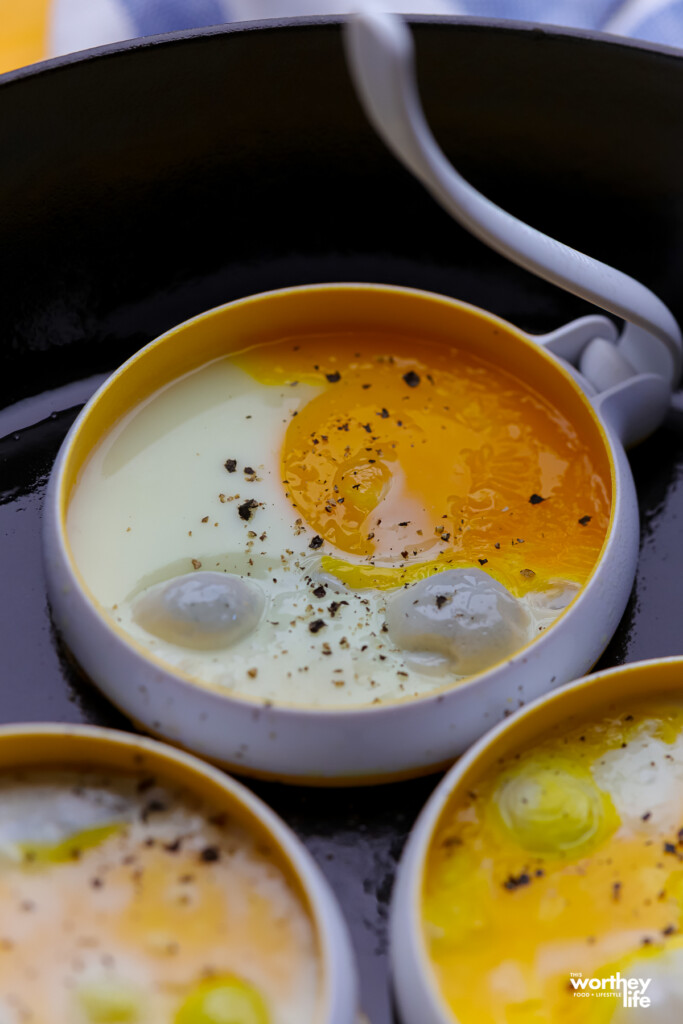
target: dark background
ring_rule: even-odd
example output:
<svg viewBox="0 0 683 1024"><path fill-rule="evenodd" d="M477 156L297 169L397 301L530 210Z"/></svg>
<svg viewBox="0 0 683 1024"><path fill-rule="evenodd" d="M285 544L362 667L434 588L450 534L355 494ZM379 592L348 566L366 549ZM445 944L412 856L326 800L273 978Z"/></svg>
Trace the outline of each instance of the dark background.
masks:
<svg viewBox="0 0 683 1024"><path fill-rule="evenodd" d="M298 283L344 280L388 282L443 292L489 309L529 331L546 331L591 309L496 256L450 221L374 138L355 100L344 65L339 24L322 19L267 27L228 28L115 47L0 77L0 410L0 496L0 721L62 720L130 727L71 666L52 633L45 597L40 550L40 503L53 458L91 385L77 383L110 370L150 338L201 310L245 294ZM506 208L556 237L634 275L654 289L683 318L683 59L671 52L572 33L454 19L423 19L415 23L419 76L429 120L448 155L471 182ZM340 897L358 953L365 1009L374 1024L391 1022L387 969L387 913L395 869L407 832L438 779L432 778L374 788L327 791L249 783L301 835ZM631 454L642 515L641 557L636 583L624 618L600 665L683 652L681 619L683 403L677 395L665 426Z"/></svg>

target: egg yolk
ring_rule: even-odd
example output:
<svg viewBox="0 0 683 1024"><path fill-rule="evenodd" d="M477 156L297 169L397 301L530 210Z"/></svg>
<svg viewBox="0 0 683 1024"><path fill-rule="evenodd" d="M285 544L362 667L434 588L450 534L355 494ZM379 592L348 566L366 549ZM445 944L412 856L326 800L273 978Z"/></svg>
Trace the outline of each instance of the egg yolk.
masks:
<svg viewBox="0 0 683 1024"><path fill-rule="evenodd" d="M517 597L557 577L583 584L593 568L605 535L609 516L608 488L588 450L566 418L544 398L521 381L464 350L415 338L343 334L287 339L233 356L239 365L264 384L293 388L300 383L318 385L320 392L300 408L288 423L281 454L282 479L287 495L308 527L334 550L322 549L323 568L351 587L395 588L443 569L481 565Z"/></svg>
<svg viewBox="0 0 683 1024"><path fill-rule="evenodd" d="M186 999L175 1018L175 1024L269 1024L270 1018L265 1004L259 992L244 980L234 977L212 978L199 984Z"/></svg>
<svg viewBox="0 0 683 1024"><path fill-rule="evenodd" d="M555 759L546 762L532 758L503 777L494 798L494 804L500 816L501 823L512 839L525 849L534 853L569 851L582 852L618 825L618 818L607 794L601 792L588 772L576 764L559 762Z"/></svg>
<svg viewBox="0 0 683 1024"><path fill-rule="evenodd" d="M105 840L122 829L121 823L113 823L80 831L71 835L64 839L52 844L46 843L24 843L17 845L25 863L38 865L45 864L55 864L78 859L83 851L96 847Z"/></svg>
<svg viewBox="0 0 683 1024"><path fill-rule="evenodd" d="M108 980L83 986L78 993L78 1000L88 1024L134 1024L141 1019L141 1002L138 993L125 983Z"/></svg>
<svg viewBox="0 0 683 1024"><path fill-rule="evenodd" d="M422 902L423 933L431 965L443 997L460 1024L597 1024L609 1021L620 1003L613 999L574 998L569 973L586 978L608 978L618 970L624 976L640 958L683 947L683 868L683 834L681 816L683 792L663 809L661 786L652 782L651 805L658 813L638 812L634 820L624 821L610 795L599 788L590 768L603 764L607 754L621 758L614 777L621 783L630 771L641 795L648 783L639 759L645 741L639 729L643 724L673 752L663 758L680 780L683 708L651 706L583 725L545 740L533 749L490 770L464 794L455 795L443 814L427 855ZM621 792L622 810L634 802Z"/></svg>
<svg viewBox="0 0 683 1024"><path fill-rule="evenodd" d="M444 559L408 564L399 567L356 564L330 555L325 555L321 557L320 567L322 572L330 574L352 589L388 590L416 582L453 566L455 561L451 563Z"/></svg>

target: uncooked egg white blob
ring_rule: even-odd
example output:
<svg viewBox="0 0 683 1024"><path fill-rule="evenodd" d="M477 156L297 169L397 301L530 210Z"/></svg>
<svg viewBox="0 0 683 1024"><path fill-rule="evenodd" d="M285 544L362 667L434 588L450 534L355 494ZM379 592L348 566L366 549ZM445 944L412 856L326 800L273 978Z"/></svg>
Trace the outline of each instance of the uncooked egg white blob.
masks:
<svg viewBox="0 0 683 1024"><path fill-rule="evenodd" d="M214 361L161 388L122 418L100 442L82 470L68 507L67 532L75 562L92 594L117 625L157 658L197 681L260 700L323 706L369 704L427 693L483 670L513 654L551 624L587 581L603 544L609 519L609 485L569 421L532 388L467 352L421 339L370 334L292 337Z"/></svg>

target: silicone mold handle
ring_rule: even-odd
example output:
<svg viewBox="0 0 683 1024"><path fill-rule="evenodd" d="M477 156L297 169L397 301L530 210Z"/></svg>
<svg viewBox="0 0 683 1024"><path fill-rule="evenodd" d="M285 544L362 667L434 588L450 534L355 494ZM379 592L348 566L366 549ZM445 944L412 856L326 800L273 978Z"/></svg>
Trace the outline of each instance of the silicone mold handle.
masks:
<svg viewBox="0 0 683 1024"><path fill-rule="evenodd" d="M597 404L627 445L643 438L661 422L681 371L681 331L667 306L645 286L623 273L553 239L502 210L467 183L450 164L431 133L419 100L415 79L413 40L407 27L399 17L365 7L348 21L344 38L351 75L368 118L390 149L454 218L478 238L522 267L628 321L618 340L607 329L584 340L573 361L601 398ZM627 397L610 401L602 400L608 393ZM553 336L538 341L553 349Z"/></svg>

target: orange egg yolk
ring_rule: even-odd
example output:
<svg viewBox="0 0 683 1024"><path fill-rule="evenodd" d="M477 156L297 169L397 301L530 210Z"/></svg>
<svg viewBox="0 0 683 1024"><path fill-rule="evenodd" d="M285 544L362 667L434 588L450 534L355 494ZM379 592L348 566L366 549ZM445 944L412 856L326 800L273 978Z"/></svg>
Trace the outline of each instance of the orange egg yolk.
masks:
<svg viewBox="0 0 683 1024"><path fill-rule="evenodd" d="M541 395L517 379L467 351L421 339L368 334L337 334L284 340L240 354L235 360L255 378L269 385L313 384L322 390L299 409L288 424L281 455L283 487L305 523L326 542L323 566L353 586L397 586L438 569L480 565L517 595L556 577L583 583L591 572L604 539L609 517L608 485L571 423Z"/></svg>

